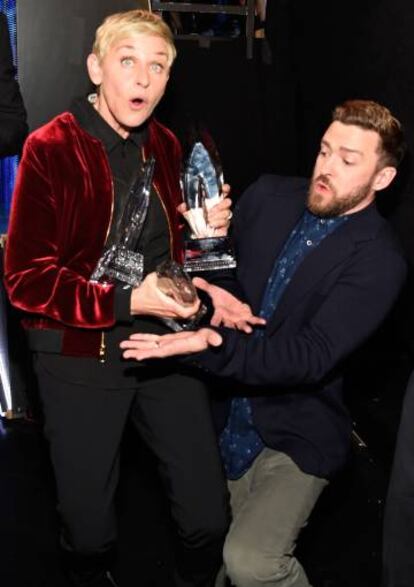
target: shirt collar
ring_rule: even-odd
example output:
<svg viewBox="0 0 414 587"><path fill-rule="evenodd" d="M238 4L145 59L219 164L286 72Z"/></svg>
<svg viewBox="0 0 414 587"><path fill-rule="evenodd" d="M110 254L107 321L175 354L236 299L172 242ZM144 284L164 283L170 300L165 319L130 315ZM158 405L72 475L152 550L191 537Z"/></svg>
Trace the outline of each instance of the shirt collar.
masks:
<svg viewBox="0 0 414 587"><path fill-rule="evenodd" d="M141 147L144 143L147 137L147 123L131 130L127 139L123 139L104 119L98 112L88 98L84 97L75 100L72 104L69 110L75 117L81 127L87 132L102 142L107 153L109 153L120 144L123 144L128 141L132 141L137 147Z"/></svg>

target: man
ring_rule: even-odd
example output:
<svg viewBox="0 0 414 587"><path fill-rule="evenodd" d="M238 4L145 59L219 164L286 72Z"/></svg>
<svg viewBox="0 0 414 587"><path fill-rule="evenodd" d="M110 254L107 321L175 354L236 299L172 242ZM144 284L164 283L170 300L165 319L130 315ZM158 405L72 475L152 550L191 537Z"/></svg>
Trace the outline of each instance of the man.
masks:
<svg viewBox="0 0 414 587"><path fill-rule="evenodd" d="M395 300L405 277L405 263L391 230L375 209L375 194L391 184L403 152L402 130L399 123L386 108L370 101L348 101L334 110L333 120L323 137L310 186L303 179L262 176L242 197L235 214L234 236L238 259L238 279L253 310L268 321L265 328L250 336L235 331L205 328L193 333L161 336L146 334L133 336L122 344L125 358L141 359L199 352L195 361L210 371L239 381L244 386L236 389L226 418L222 423L220 445L229 482L233 519L224 547L225 569L233 584L238 587L304 587L310 585L304 570L293 554L298 536L328 480L344 465L350 445L351 421L343 400L342 380L347 358L375 331ZM199 279L196 283L218 302L223 292Z"/></svg>
<svg viewBox="0 0 414 587"><path fill-rule="evenodd" d="M211 586L221 559L221 551L227 524L227 493L203 384L174 366L138 369L122 359L118 342L137 329L161 333L167 330L156 317L187 318L197 312L199 299L185 309L156 288L156 265L169 258L181 259L179 203L180 147L174 135L151 116L164 93L175 52L171 31L158 16L140 9L109 16L97 30L93 50L87 60L88 73L98 92L75 102L69 112L60 115L28 137L19 169L10 221L4 279L11 302L26 314L23 321L33 353L57 486L59 509L63 521L62 546L67 573L74 585L95 587L115 584L109 569L116 537L113 501L119 474L119 444L128 417L157 458L181 541L177 550L176 586ZM117 241L117 230L131 185L140 174L141 163L153 154L156 162L148 213L137 249L144 253L145 280L137 287L96 283L89 280L104 249ZM228 227L229 198L209 213L209 223L224 231Z"/></svg>
<svg viewBox="0 0 414 587"><path fill-rule="evenodd" d="M13 64L6 16L0 12L0 157L3 157L19 153L27 133L26 113L22 98L17 81L15 79L15 70Z"/></svg>

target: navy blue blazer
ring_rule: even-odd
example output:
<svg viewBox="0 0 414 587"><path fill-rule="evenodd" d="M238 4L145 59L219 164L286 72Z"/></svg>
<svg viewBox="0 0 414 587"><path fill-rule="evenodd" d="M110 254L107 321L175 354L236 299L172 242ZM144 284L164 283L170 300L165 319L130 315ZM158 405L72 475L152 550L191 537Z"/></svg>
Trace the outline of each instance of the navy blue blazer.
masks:
<svg viewBox="0 0 414 587"><path fill-rule="evenodd" d="M343 466L350 446L351 420L343 398L342 383L345 361L377 328L395 301L405 279L406 266L399 244L387 222L382 218L373 204L353 215L306 257L293 276L265 330L265 337L258 337L223 328L224 345L201 354L197 357L206 370L241 382L232 388L232 394L251 396L254 423L267 446L287 453L303 471L326 479ZM234 215L234 238L238 261L237 276L246 298L255 313L259 312L264 291L275 261L292 229L304 211L308 184L307 180L265 175L243 193Z"/></svg>

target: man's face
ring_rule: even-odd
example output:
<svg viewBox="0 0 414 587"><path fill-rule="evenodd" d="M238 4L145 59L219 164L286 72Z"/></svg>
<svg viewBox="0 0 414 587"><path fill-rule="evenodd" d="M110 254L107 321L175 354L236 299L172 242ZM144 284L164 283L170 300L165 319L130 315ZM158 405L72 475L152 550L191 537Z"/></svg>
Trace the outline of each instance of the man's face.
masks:
<svg viewBox="0 0 414 587"><path fill-rule="evenodd" d="M142 125L151 115L164 93L169 76L168 51L167 43L160 37L149 34L140 34L133 37L123 39L111 46L100 63L94 53L88 56L88 69L91 80L100 89L95 107L108 124L123 137L127 137L131 129Z"/></svg>
<svg viewBox="0 0 414 587"><path fill-rule="evenodd" d="M321 142L321 148L316 160L308 196L307 204L310 211L316 215L330 217L353 213L363 209L375 199L375 190L387 187L380 181L384 170L392 170L387 186L395 175L395 169L390 167L379 170L379 144L380 138L377 132L335 121L329 127L325 133Z"/></svg>

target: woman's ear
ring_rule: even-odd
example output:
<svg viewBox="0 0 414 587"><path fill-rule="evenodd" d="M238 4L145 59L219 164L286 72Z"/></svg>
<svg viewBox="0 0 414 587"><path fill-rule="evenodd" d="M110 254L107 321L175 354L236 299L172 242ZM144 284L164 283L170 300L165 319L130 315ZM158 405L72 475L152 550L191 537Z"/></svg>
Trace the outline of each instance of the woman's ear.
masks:
<svg viewBox="0 0 414 587"><path fill-rule="evenodd" d="M102 69L99 62L98 57L94 53L90 53L87 59L87 68L89 76L92 82L95 86L99 86L102 81Z"/></svg>

